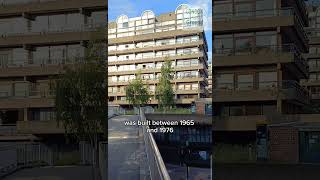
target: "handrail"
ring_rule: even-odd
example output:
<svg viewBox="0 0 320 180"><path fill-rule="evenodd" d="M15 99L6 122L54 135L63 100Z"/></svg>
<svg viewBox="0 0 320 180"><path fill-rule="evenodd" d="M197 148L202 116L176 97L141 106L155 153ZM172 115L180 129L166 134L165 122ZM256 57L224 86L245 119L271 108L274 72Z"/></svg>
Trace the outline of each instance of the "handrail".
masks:
<svg viewBox="0 0 320 180"><path fill-rule="evenodd" d="M170 180L172 180L171 179L168 172L161 155L156 143L151 132L147 132L147 127L149 126L142 126L143 130L144 137L145 147L148 148L148 146L151 146L152 154L147 154L149 153L148 149L147 149L146 150L149 163L147 164L149 164L151 179ZM155 158L155 161L159 175L159 176L153 173L153 170L150 166L154 165L151 162L151 158ZM140 108L140 116L141 120L146 121L143 108ZM153 157L151 157L149 156L153 155Z"/></svg>
<svg viewBox="0 0 320 180"><path fill-rule="evenodd" d="M304 30L304 26L300 17L297 13L295 9L292 7L282 7L284 8L274 9L255 10L247 11L232 12L224 13L217 13L213 15L214 20L216 20L221 21L219 20L227 21L231 19L243 18L258 17L264 17L283 16L294 16L295 21L296 20L299 27L305 39L308 40L308 37L305 31Z"/></svg>

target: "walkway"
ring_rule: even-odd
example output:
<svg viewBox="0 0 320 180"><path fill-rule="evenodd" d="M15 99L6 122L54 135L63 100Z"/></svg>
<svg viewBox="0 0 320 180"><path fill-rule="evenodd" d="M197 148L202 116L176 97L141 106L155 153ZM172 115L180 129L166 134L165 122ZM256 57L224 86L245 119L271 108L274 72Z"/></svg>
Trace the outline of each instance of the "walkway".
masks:
<svg viewBox="0 0 320 180"><path fill-rule="evenodd" d="M138 126L126 126L125 122L133 121L137 122L140 116L117 116L110 119L108 125L108 169L109 179L116 180L128 180L128 176L132 180L149 180L148 173L147 158L146 156L142 132L142 128Z"/></svg>
<svg viewBox="0 0 320 180"><path fill-rule="evenodd" d="M11 175L10 175L3 179L4 180L87 180L92 179L92 170L91 166L62 166L60 167L40 167L36 168L24 169L18 171Z"/></svg>

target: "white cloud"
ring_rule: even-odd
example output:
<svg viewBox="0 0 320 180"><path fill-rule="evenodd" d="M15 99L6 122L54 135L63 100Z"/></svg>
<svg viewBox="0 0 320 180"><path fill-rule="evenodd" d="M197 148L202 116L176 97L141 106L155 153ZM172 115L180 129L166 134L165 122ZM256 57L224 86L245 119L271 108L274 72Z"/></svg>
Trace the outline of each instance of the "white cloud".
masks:
<svg viewBox="0 0 320 180"><path fill-rule="evenodd" d="M204 13L204 30L207 31L211 31L212 29L212 1L210 0L188 0L188 4L192 7L195 8L199 8L203 9Z"/></svg>
<svg viewBox="0 0 320 180"><path fill-rule="evenodd" d="M109 6L108 9L110 14L114 14L118 16L124 14L128 16L129 18L135 16L139 13L135 7L134 3L130 0L109 0L108 2Z"/></svg>

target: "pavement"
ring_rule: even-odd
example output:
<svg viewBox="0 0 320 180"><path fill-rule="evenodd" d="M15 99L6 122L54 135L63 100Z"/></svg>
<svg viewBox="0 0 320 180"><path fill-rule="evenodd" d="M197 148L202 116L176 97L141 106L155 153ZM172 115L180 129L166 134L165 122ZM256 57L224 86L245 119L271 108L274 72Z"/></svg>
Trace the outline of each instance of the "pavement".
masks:
<svg viewBox="0 0 320 180"><path fill-rule="evenodd" d="M188 170L188 176L189 180L212 180L211 175L211 169L209 168L205 168L189 167ZM166 164L169 174L172 180L186 180L187 178L187 168L185 165L184 167L176 165L170 164Z"/></svg>
<svg viewBox="0 0 320 180"><path fill-rule="evenodd" d="M320 165L303 164L297 165L273 164L214 164L214 180L320 180Z"/></svg>
<svg viewBox="0 0 320 180"><path fill-rule="evenodd" d="M131 180L149 180L148 172L147 159L145 151L145 147L143 137L142 128L139 126L126 126L124 121L135 121L139 120L139 116L117 116L108 120L108 179L115 180L128 180L128 178Z"/></svg>
<svg viewBox="0 0 320 180"><path fill-rule="evenodd" d="M36 168L24 169L18 171L4 178L3 180L91 180L92 178L92 167L90 166L62 166L60 167L40 167Z"/></svg>

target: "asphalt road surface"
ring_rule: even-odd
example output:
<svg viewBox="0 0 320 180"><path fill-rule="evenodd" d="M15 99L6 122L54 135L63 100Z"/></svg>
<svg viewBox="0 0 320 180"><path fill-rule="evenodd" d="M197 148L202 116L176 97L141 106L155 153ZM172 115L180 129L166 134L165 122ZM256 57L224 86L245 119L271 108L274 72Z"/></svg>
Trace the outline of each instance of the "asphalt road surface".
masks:
<svg viewBox="0 0 320 180"><path fill-rule="evenodd" d="M117 116L108 120L108 175L109 179L114 180L128 180L129 176L131 180L149 180L148 171L147 160L143 138L142 129L140 126L126 126L125 123L127 121L137 121L139 118L139 116Z"/></svg>

